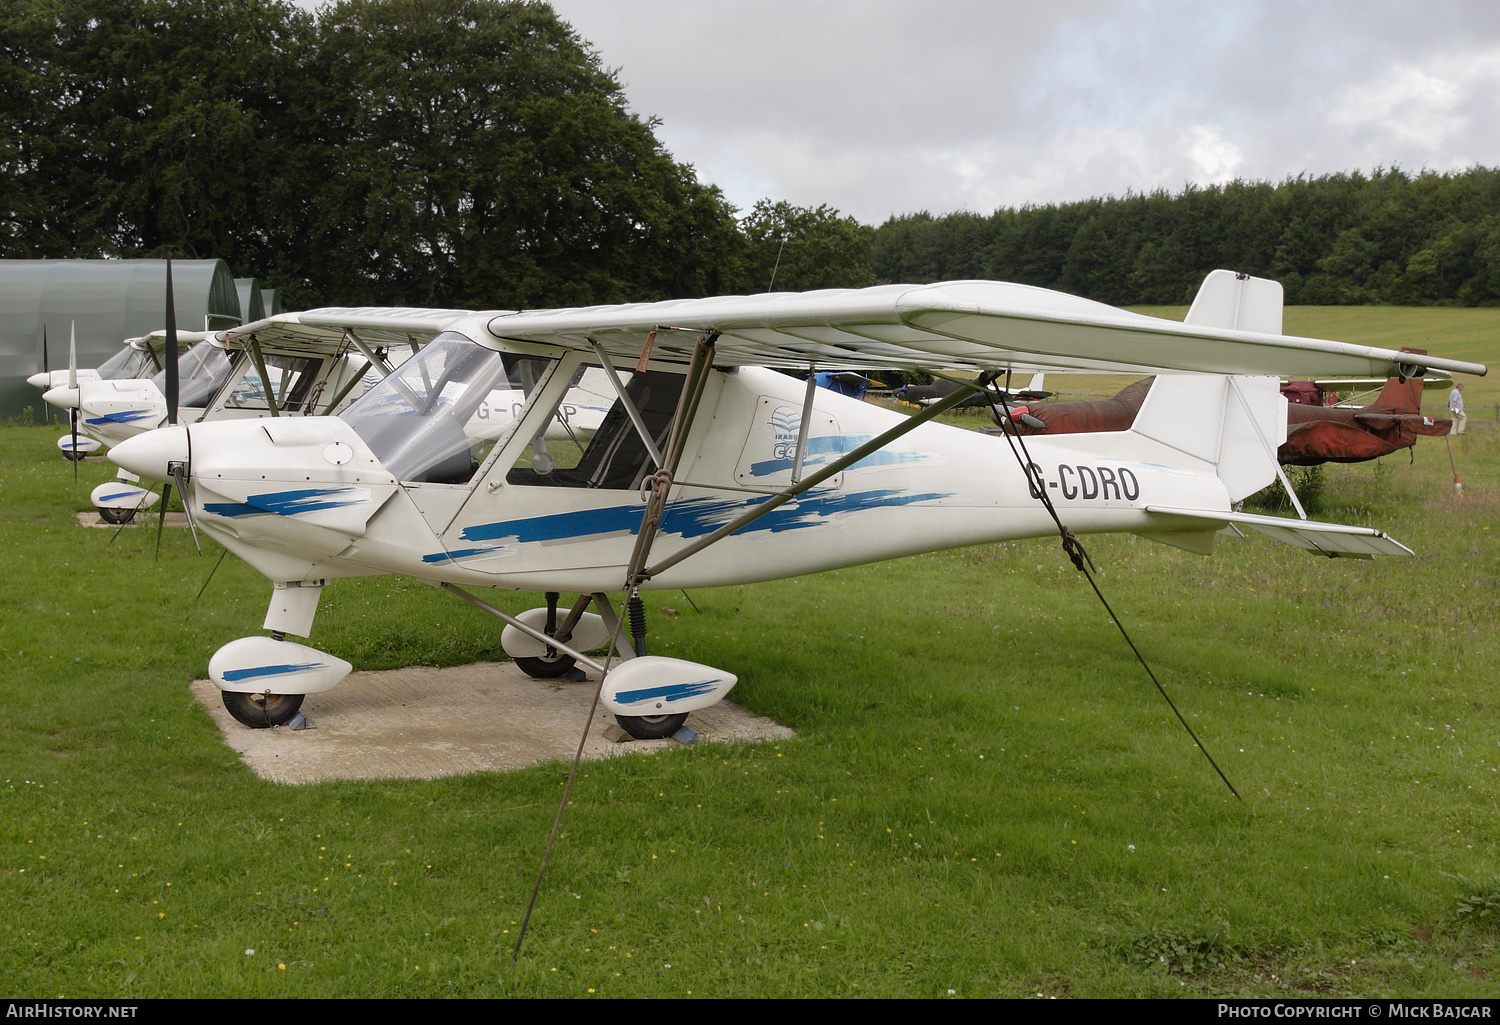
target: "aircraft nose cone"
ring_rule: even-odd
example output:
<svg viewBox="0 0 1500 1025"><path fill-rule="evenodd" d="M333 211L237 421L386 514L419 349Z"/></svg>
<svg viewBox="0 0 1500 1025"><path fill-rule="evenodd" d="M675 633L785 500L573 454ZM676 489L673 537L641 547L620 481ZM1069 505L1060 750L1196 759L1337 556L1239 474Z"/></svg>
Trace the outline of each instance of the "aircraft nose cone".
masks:
<svg viewBox="0 0 1500 1025"><path fill-rule="evenodd" d="M51 376L49 372L44 371L33 374L27 378L27 383L36 388L46 390L50 387Z"/></svg>
<svg viewBox="0 0 1500 1025"><path fill-rule="evenodd" d="M175 426L149 431L121 442L110 449L109 458L127 471L151 479L165 482L170 480L169 464L175 461L187 462L189 458L189 444L186 426Z"/></svg>
<svg viewBox="0 0 1500 1025"><path fill-rule="evenodd" d="M60 409L70 409L79 408L80 400L80 388L57 387L44 392L43 398L48 404Z"/></svg>

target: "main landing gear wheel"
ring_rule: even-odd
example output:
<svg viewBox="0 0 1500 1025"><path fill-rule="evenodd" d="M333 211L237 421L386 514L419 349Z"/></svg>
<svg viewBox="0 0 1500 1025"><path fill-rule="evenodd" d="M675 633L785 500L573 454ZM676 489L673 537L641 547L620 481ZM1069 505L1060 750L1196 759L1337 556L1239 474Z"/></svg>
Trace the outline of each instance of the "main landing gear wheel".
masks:
<svg viewBox="0 0 1500 1025"><path fill-rule="evenodd" d="M132 509L124 509L99 507L97 511L101 520L106 523L117 525L128 523L132 521L136 511Z"/></svg>
<svg viewBox="0 0 1500 1025"><path fill-rule="evenodd" d="M576 660L570 656L558 654L551 658L543 657L517 657L513 658L514 664L530 677L536 679L553 679L565 676L573 670Z"/></svg>
<svg viewBox="0 0 1500 1025"><path fill-rule="evenodd" d="M84 461L88 453L81 451L69 451L65 450L61 452L66 460L74 462L80 462Z"/></svg>
<svg viewBox="0 0 1500 1025"><path fill-rule="evenodd" d="M268 728L287 724L293 719L302 705L305 695L299 694L287 695L222 691L222 700L229 713L242 724L252 728Z"/></svg>
<svg viewBox="0 0 1500 1025"><path fill-rule="evenodd" d="M636 739L646 740L667 738L676 733L686 721L688 713L647 716L635 716L615 715L619 726Z"/></svg>

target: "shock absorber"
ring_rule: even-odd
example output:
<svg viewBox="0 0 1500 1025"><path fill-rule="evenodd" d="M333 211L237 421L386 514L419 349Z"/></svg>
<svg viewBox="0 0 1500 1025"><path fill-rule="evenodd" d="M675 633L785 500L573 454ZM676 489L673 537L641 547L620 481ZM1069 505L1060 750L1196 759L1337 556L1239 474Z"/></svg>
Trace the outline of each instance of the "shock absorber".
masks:
<svg viewBox="0 0 1500 1025"><path fill-rule="evenodd" d="M545 596L547 603L547 616L545 632L549 637L555 636L557 624L557 607L560 596L559 592L546 592ZM545 652L545 657L549 659L555 658L557 654L556 649L549 645Z"/></svg>
<svg viewBox="0 0 1500 1025"><path fill-rule="evenodd" d="M637 591L633 591L628 601L628 610L630 621L633 646L637 657L646 655L645 642L647 629L643 603Z"/></svg>

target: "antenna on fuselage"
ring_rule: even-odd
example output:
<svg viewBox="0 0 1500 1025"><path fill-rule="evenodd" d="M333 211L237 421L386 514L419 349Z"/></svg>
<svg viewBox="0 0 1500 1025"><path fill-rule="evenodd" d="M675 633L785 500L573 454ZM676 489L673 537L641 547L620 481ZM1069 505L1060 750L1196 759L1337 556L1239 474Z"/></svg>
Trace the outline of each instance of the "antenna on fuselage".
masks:
<svg viewBox="0 0 1500 1025"><path fill-rule="evenodd" d="M779 269L779 265L785 246L787 235L784 233L781 239L781 243L778 250L778 254L775 262L773 266L773 271L768 286L767 293L773 292L775 278Z"/></svg>

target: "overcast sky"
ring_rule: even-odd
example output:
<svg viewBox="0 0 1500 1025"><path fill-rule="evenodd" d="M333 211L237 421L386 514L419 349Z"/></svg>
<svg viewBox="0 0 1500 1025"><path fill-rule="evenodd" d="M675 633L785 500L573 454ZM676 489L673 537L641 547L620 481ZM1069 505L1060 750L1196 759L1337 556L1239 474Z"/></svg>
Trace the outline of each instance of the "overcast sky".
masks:
<svg viewBox="0 0 1500 1025"><path fill-rule="evenodd" d="M1500 164L1500 2L1487 0L1031 0L554 0L553 6L618 74L634 112L659 119L658 135L669 150L746 211L760 198L829 205L868 223L919 210L988 212L1003 207L1247 178L1264 179L1398 165L1411 171Z"/></svg>
<svg viewBox="0 0 1500 1025"><path fill-rule="evenodd" d="M554 7L618 74L634 112L661 120L657 133L669 150L746 210L761 197L832 206L876 225L894 213L972 211L1222 181L1238 177L1268 179L1397 164L1411 171L1500 164L1500 2L1455 0L1241 0L1237 2L1054 0L1049 4L957 0L554 0Z"/></svg>

